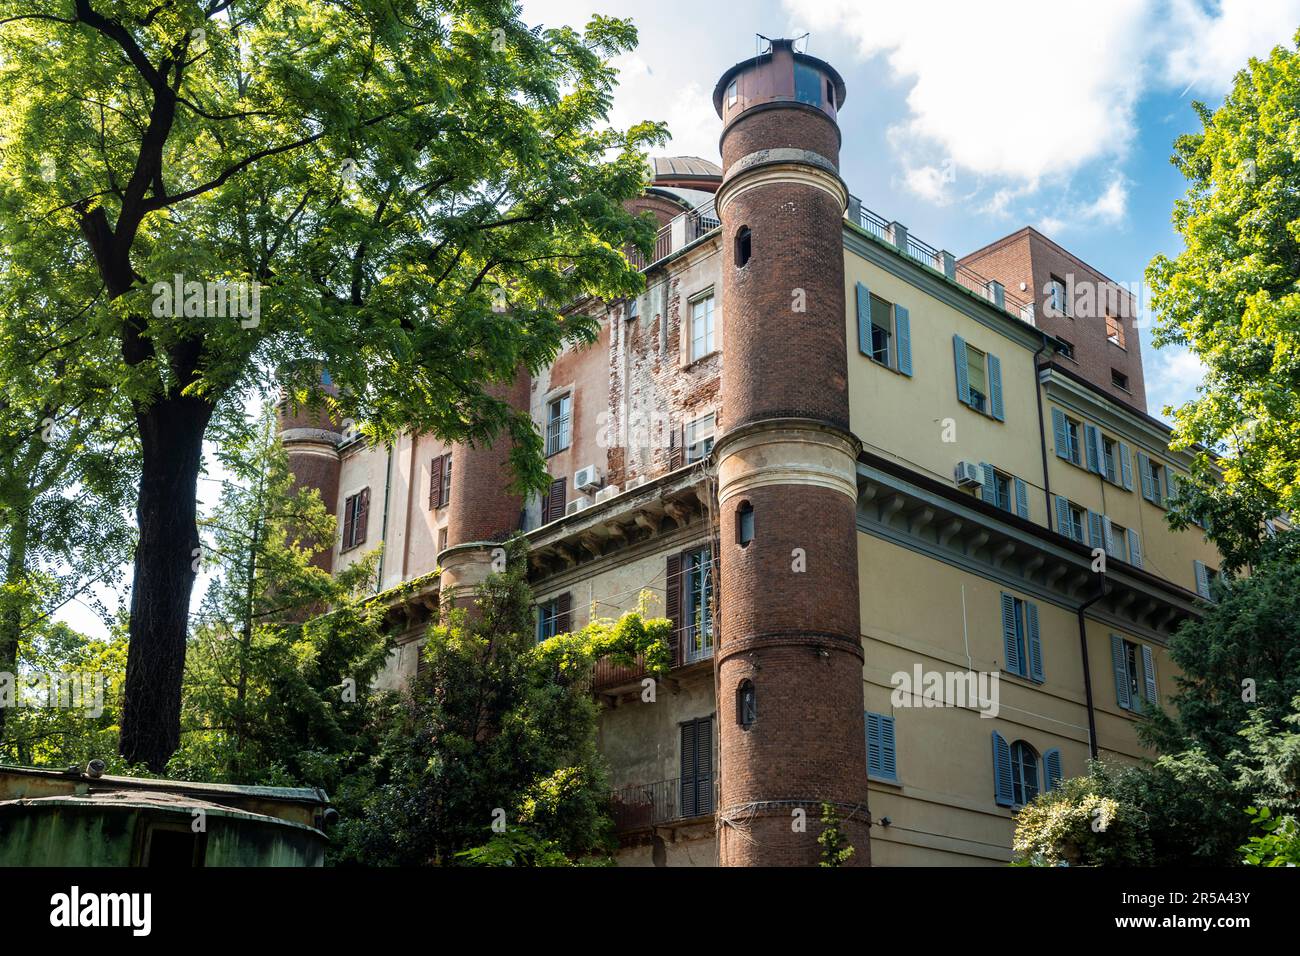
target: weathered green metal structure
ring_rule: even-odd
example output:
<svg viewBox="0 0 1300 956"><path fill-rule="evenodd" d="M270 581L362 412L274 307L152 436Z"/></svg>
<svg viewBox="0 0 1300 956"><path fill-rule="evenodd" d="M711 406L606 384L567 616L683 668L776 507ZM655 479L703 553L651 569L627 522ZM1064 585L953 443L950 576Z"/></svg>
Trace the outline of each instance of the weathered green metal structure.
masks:
<svg viewBox="0 0 1300 956"><path fill-rule="evenodd" d="M323 828L335 814L324 792L313 788L254 787L97 775L75 767L65 772L0 765L0 866L139 866L162 867L226 866L322 867L327 839Z"/></svg>

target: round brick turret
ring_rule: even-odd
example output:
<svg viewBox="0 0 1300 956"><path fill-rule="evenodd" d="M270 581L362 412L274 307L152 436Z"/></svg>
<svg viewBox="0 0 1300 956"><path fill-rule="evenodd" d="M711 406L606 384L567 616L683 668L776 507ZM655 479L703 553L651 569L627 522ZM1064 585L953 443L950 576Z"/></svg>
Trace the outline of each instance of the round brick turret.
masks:
<svg viewBox="0 0 1300 956"><path fill-rule="evenodd" d="M719 755L720 759L719 846L723 865L814 865L820 861L821 803L833 804L854 851L851 864L869 865L870 856L855 514L857 440L849 430L843 238L847 190L838 173L839 131L835 117L846 96L843 81L828 63L795 51L790 40L775 40L770 51L728 69L717 85L713 102L724 122L721 145L724 173L716 201L722 225L723 337L722 401L727 428L717 445L720 511Z"/></svg>
<svg viewBox="0 0 1300 956"><path fill-rule="evenodd" d="M344 427L332 419L323 404L293 407L283 396L277 407L278 433L286 454L288 467L293 477L292 491L296 492L306 487L317 490L327 512L334 513L338 506L338 491L341 467L339 448L344 440ZM312 563L326 571L333 571L333 542L323 542L329 545L313 556ZM322 374L322 390L330 395L337 395L337 388Z"/></svg>

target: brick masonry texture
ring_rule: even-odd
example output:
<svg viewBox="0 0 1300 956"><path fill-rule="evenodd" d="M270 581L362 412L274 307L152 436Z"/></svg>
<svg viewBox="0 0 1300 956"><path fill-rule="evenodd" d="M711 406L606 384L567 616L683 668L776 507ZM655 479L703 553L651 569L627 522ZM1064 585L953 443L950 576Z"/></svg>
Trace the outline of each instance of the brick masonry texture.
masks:
<svg viewBox="0 0 1300 956"><path fill-rule="evenodd" d="M520 496L509 491L507 487L511 473L509 464L510 440L508 435L502 434L491 445L481 444L477 446L458 445L453 453L450 513L448 523L448 541L451 546L476 541L492 541L503 540L519 527L523 502ZM529 376L521 372L510 385L491 389L491 393L506 400L517 410L528 409Z"/></svg>

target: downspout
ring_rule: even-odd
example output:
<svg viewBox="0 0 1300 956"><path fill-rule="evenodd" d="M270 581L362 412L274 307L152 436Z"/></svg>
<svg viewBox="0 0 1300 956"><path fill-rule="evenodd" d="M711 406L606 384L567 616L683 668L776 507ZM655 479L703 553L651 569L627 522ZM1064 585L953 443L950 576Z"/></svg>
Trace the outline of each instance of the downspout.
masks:
<svg viewBox="0 0 1300 956"><path fill-rule="evenodd" d="M378 566L376 588L377 593L383 590L383 577L388 538L388 527L389 505L392 475L393 447L392 442L386 445L387 450L386 467L386 479L384 497L384 505L381 532L381 551Z"/></svg>
<svg viewBox="0 0 1300 956"><path fill-rule="evenodd" d="M1049 346L1045 335L1043 343L1035 353L1033 357L1034 373L1034 385L1036 396L1044 492L1048 531L1055 530L1053 526L1053 515L1048 468L1048 456L1046 446L1044 413L1042 397L1042 387L1039 377L1041 368L1038 363L1039 357Z"/></svg>
<svg viewBox="0 0 1300 956"><path fill-rule="evenodd" d="M1104 572L1100 577L1101 585L1099 592L1082 603L1076 610L1082 659L1085 696L1088 724L1090 758L1094 760L1098 759L1098 752L1095 717L1086 629L1085 612L1093 604L1108 595L1109 591Z"/></svg>

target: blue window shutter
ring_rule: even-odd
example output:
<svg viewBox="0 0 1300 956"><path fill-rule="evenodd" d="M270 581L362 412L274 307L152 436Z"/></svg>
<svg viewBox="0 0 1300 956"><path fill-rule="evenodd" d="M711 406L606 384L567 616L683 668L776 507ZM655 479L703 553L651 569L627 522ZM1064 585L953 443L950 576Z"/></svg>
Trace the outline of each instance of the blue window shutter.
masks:
<svg viewBox="0 0 1300 956"><path fill-rule="evenodd" d="M982 480L981 497L984 502L997 505L995 468L990 464L982 461L981 466L982 472Z"/></svg>
<svg viewBox="0 0 1300 956"><path fill-rule="evenodd" d="M1132 705L1129 690L1129 680L1122 639L1118 634L1110 634L1111 642L1112 660L1118 704L1121 708L1130 709Z"/></svg>
<svg viewBox="0 0 1300 956"><path fill-rule="evenodd" d="M1129 560L1132 565L1139 568L1143 568L1142 554L1140 540L1136 531L1132 529L1128 529Z"/></svg>
<svg viewBox="0 0 1300 956"><path fill-rule="evenodd" d="M1035 603L1024 601L1029 652L1030 678L1041 683L1044 679L1044 672L1040 639L1038 609Z"/></svg>
<svg viewBox="0 0 1300 956"><path fill-rule="evenodd" d="M1055 504L1058 533L1070 537L1074 537L1072 526L1072 520L1067 499L1058 495L1054 496Z"/></svg>
<svg viewBox="0 0 1300 956"><path fill-rule="evenodd" d="M1069 448L1069 440L1066 415L1060 410L1053 407L1052 414L1056 456L1068 461L1071 460Z"/></svg>
<svg viewBox="0 0 1300 956"><path fill-rule="evenodd" d="M1084 430L1087 470L1100 474L1102 470L1101 465L1100 432L1096 427L1085 423Z"/></svg>
<svg viewBox="0 0 1300 956"><path fill-rule="evenodd" d="M1154 486L1150 471L1149 458L1143 453L1139 451L1137 454L1139 477L1141 484L1141 491L1142 497L1154 503Z"/></svg>
<svg viewBox="0 0 1300 956"><path fill-rule="evenodd" d="M969 382L968 377L966 344L961 336L954 334L953 339L957 394L958 400L964 404L970 405Z"/></svg>
<svg viewBox="0 0 1300 956"><path fill-rule="evenodd" d="M991 414L998 421L1005 421L1002 383L1000 367L1000 359L991 353L987 355L989 379Z"/></svg>
<svg viewBox="0 0 1300 956"><path fill-rule="evenodd" d="M1019 675L1024 676L1024 663L1021 658L1020 642L1016 627L1015 600L1012 596L1003 592L1001 596L1001 602L1002 624L1004 636L1004 644L1005 666L1007 671Z"/></svg>
<svg viewBox="0 0 1300 956"><path fill-rule="evenodd" d="M1131 448L1126 444L1121 442L1118 446L1118 452L1120 459L1122 486L1127 490L1132 490L1133 486L1131 452Z"/></svg>
<svg viewBox="0 0 1300 956"><path fill-rule="evenodd" d="M880 776L882 772L882 741L880 715L868 711L865 713L866 721L868 775Z"/></svg>
<svg viewBox="0 0 1300 956"><path fill-rule="evenodd" d="M1198 560L1194 562L1195 579L1197 592L1202 598L1210 599L1211 595L1209 587L1209 580L1206 566Z"/></svg>
<svg viewBox="0 0 1300 956"><path fill-rule="evenodd" d="M1010 748L1006 740L997 732L993 730L992 737L992 744L994 763L995 789L995 803L1001 806L1011 807L1013 803L1013 783Z"/></svg>
<svg viewBox="0 0 1300 956"><path fill-rule="evenodd" d="M908 311L904 306L895 305L894 310L898 371L908 376L912 376L913 372L910 333L910 320Z"/></svg>
<svg viewBox="0 0 1300 956"><path fill-rule="evenodd" d="M1102 515L1101 520L1103 535L1103 545L1105 552L1109 555L1116 555L1116 549L1112 523L1108 516Z"/></svg>
<svg viewBox="0 0 1300 956"><path fill-rule="evenodd" d="M1088 509L1087 514L1089 542L1089 546L1095 548L1100 547L1104 549L1104 539L1102 523L1102 515Z"/></svg>
<svg viewBox="0 0 1300 956"><path fill-rule="evenodd" d="M868 287L859 281L856 285L856 307L859 347L861 353L868 356L872 354L871 343L870 296Z"/></svg>
<svg viewBox="0 0 1300 956"><path fill-rule="evenodd" d="M1171 467L1166 465L1162 472L1164 483L1164 489L1162 497L1165 507L1168 507L1169 502L1172 497L1176 487L1176 481L1173 475Z"/></svg>
<svg viewBox="0 0 1300 956"><path fill-rule="evenodd" d="M1029 519L1029 512L1027 500L1027 485L1021 478L1014 478L1015 507L1017 515L1022 518Z"/></svg>
<svg viewBox="0 0 1300 956"><path fill-rule="evenodd" d="M880 715L881 758L881 776L893 780L897 780L895 729L895 717Z"/></svg>
<svg viewBox="0 0 1300 956"><path fill-rule="evenodd" d="M1143 644L1141 648L1145 683L1144 687L1146 700L1153 704L1157 704L1157 687L1153 654L1149 646Z"/></svg>
<svg viewBox="0 0 1300 956"><path fill-rule="evenodd" d="M1045 785L1045 790L1052 791L1058 786L1062 777L1061 757L1059 749L1053 748L1043 754Z"/></svg>

